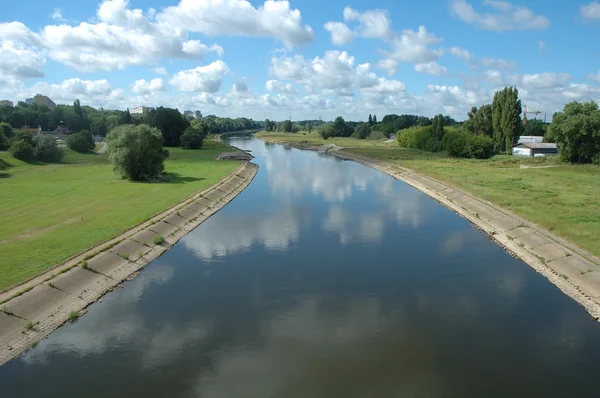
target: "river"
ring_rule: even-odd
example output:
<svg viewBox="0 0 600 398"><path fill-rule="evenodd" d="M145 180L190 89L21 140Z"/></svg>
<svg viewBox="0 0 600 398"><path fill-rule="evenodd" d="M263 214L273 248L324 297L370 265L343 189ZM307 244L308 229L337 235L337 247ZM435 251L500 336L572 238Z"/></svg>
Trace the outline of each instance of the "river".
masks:
<svg viewBox="0 0 600 398"><path fill-rule="evenodd" d="M0 368L1 397L310 397L591 397L599 395L595 379L600 372L600 326L581 307L521 261L513 258L466 221L417 190L389 176L356 163L342 161L325 155L268 144L253 138L232 137L230 143L253 152L260 170L251 185L229 204L144 269L138 276L90 307L86 316L57 330L31 350Z"/></svg>

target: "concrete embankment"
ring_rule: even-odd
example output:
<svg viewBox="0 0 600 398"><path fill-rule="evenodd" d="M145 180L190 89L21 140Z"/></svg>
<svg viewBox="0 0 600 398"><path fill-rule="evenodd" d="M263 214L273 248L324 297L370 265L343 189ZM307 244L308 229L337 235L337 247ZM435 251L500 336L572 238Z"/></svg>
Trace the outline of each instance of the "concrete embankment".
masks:
<svg viewBox="0 0 600 398"><path fill-rule="evenodd" d="M600 259L590 253L538 226L518 216L487 201L431 178L417 173L412 170L381 161L349 153L332 146L314 147L304 147L261 137L256 137L269 142L290 146L300 149L322 151L344 160L351 160L376 169L394 177L420 190L471 222L514 256L519 258L543 275L563 292L578 302L595 319L600 319Z"/></svg>
<svg viewBox="0 0 600 398"><path fill-rule="evenodd" d="M259 166L244 161L236 170L218 183L112 240L79 255L63 265L20 286L0 295L0 364L5 363L30 347L69 320L80 315L85 308L127 279L132 277L147 264L161 255L183 237L223 207L248 186L256 174Z"/></svg>

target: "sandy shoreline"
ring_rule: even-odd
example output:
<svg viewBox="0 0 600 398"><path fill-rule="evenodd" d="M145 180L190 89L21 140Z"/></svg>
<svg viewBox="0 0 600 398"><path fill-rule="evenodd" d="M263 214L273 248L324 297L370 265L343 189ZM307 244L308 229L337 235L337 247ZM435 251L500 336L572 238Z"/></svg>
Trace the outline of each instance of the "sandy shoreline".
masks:
<svg viewBox="0 0 600 398"><path fill-rule="evenodd" d="M244 161L239 167L219 182L132 229L77 256L58 267L0 295L0 365L8 361L29 348L73 317L80 314L91 304L126 280L132 278L147 264L158 257L195 228L227 204L248 186L256 174L259 166ZM157 245L154 239L159 235L165 239L163 243Z"/></svg>
<svg viewBox="0 0 600 398"><path fill-rule="evenodd" d="M334 145L305 147L262 137L255 137L266 142L289 146L299 149L324 152L344 160L351 160L381 171L418 189L469 221L512 255L520 259L544 276L564 293L575 300L596 320L600 319L600 259L592 254L538 226L533 223L478 197L406 168L346 152L341 148Z"/></svg>

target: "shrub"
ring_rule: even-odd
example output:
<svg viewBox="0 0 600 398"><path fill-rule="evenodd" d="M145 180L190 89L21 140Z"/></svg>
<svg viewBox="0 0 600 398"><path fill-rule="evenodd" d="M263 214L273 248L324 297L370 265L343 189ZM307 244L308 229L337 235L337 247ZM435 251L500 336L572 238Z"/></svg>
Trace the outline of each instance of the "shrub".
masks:
<svg viewBox="0 0 600 398"><path fill-rule="evenodd" d="M469 154L467 150L467 146L469 134L465 132L461 131L448 131L445 135L442 141L444 147L450 156L457 157L469 157Z"/></svg>
<svg viewBox="0 0 600 398"><path fill-rule="evenodd" d="M482 159L486 159L490 158L493 154L493 142L492 138L482 134L478 134L476 135L470 135L467 144L467 150L469 157L473 158Z"/></svg>
<svg viewBox="0 0 600 398"><path fill-rule="evenodd" d="M162 133L157 129L144 124L136 126L132 125L123 125L116 128L109 133L106 140L108 147L110 161L113 165L114 170L116 174L133 181L144 181L153 182L166 180L164 173L164 161L168 156L168 151L163 148L163 138Z"/></svg>
<svg viewBox="0 0 600 398"><path fill-rule="evenodd" d="M493 140L492 138L482 134L471 134L465 131L459 130L452 130L446 132L442 141L444 147L450 156L457 157L470 158L485 159L490 158L493 154Z"/></svg>
<svg viewBox="0 0 600 398"><path fill-rule="evenodd" d="M180 144L181 148L186 149L198 149L202 148L204 138L203 134L192 127L190 127L185 130L183 135L180 138Z"/></svg>
<svg viewBox="0 0 600 398"><path fill-rule="evenodd" d="M153 243L156 245L162 245L165 241L164 237L161 235L156 235L153 240Z"/></svg>
<svg viewBox="0 0 600 398"><path fill-rule="evenodd" d="M415 134L420 129L416 127L412 127L407 129L401 130L397 132L397 136L396 138L400 146L406 148L416 148L415 139Z"/></svg>
<svg viewBox="0 0 600 398"><path fill-rule="evenodd" d="M10 143L8 138L7 138L4 133L0 128L0 150L6 150L10 147Z"/></svg>
<svg viewBox="0 0 600 398"><path fill-rule="evenodd" d="M88 152L94 150L95 144L93 138L90 132L86 130L82 130L81 132L72 134L66 138L66 142L67 146L71 149L77 152L82 153Z"/></svg>
<svg viewBox="0 0 600 398"><path fill-rule="evenodd" d="M55 139L51 136L43 136L37 137L34 141L35 145L34 152L34 157L38 160L45 162L60 162L64 155L64 151L59 148Z"/></svg>
<svg viewBox="0 0 600 398"><path fill-rule="evenodd" d="M354 135L359 139L366 139L371 133L371 129L368 123L361 123L356 127Z"/></svg>
<svg viewBox="0 0 600 398"><path fill-rule="evenodd" d="M326 140L334 135L331 127L330 125L322 127L319 131L319 133L324 140Z"/></svg>
<svg viewBox="0 0 600 398"><path fill-rule="evenodd" d="M1 122L0 125L0 135L2 134L8 139L12 138L14 135L13 129L11 125L5 122Z"/></svg>
<svg viewBox="0 0 600 398"><path fill-rule="evenodd" d="M34 155L34 148L33 141L31 135L27 134L22 134L14 139L9 149L12 156L20 160L29 161L33 159Z"/></svg>

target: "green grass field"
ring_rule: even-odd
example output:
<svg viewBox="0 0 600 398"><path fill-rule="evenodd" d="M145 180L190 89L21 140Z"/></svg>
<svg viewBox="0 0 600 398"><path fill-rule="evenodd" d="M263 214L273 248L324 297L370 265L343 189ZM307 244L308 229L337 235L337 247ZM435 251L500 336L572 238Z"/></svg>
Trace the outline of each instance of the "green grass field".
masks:
<svg viewBox="0 0 600 398"><path fill-rule="evenodd" d="M172 178L172 182L156 184L135 183L120 179L113 172L106 155L80 154L67 149L63 164L28 164L15 159L5 152L0 152L0 290L4 290L39 274L96 244L114 237L213 184L236 168L240 162L214 160L217 155L229 148L217 142L205 141L204 149L186 151L176 148L169 148L170 157L166 162L166 170Z"/></svg>
<svg viewBox="0 0 600 398"><path fill-rule="evenodd" d="M560 164L557 158L550 157L540 158L519 158L507 155L500 155L488 160L462 159L451 158L442 153L432 153L409 149L400 148L396 143L348 138L333 138L325 141L315 133L307 134L261 133L263 137L307 146L312 145L335 144L343 147L345 151L396 164L435 178L450 185L455 186L507 209L547 229L596 255L600 254L600 167L589 165L568 165ZM552 168L532 168L522 169L521 165L535 166L560 165Z"/></svg>

